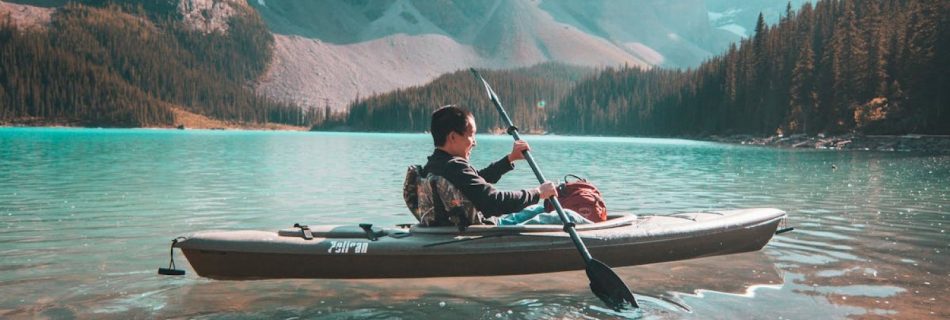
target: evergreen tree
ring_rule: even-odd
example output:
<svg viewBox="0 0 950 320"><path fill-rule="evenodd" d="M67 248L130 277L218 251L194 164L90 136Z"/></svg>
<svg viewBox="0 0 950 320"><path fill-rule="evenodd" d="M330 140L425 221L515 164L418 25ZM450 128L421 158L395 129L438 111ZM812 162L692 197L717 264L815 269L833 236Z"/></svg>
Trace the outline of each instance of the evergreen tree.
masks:
<svg viewBox="0 0 950 320"><path fill-rule="evenodd" d="M786 124L787 132L794 133L808 133L809 114L815 112L817 99L818 98L815 86L814 71L814 52L812 51L810 42L804 41L798 55L798 60L795 66L793 73L790 91L790 105L791 109Z"/></svg>

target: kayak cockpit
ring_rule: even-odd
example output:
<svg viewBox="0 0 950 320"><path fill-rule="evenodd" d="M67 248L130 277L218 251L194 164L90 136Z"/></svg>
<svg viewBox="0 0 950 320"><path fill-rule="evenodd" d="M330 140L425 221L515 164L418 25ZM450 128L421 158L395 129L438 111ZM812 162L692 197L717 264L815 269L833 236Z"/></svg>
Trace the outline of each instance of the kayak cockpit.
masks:
<svg viewBox="0 0 950 320"><path fill-rule="evenodd" d="M473 225L468 227L462 232L455 226L433 227L425 227L418 225L414 225L410 228L410 232L416 234L457 234L461 233L467 234L482 234L489 233L493 234L504 233L515 233L556 232L563 231L563 225L559 224L532 224L528 225ZM606 221L588 224L578 224L575 228L578 232L585 231L607 229L631 225L639 218L633 214L619 214L617 215L610 215Z"/></svg>
<svg viewBox="0 0 950 320"><path fill-rule="evenodd" d="M326 225L309 227L296 224L294 228L282 229L278 233L281 237L344 239L366 239L373 240L384 237L400 238L411 235L462 235L469 236L563 232L563 224L493 225L472 225L461 231L455 226L426 227L417 224L411 225L401 225L391 228L382 228L367 224L357 225ZM633 214L619 214L609 215L606 221L588 224L579 224L574 227L577 232L581 232L619 228L637 224L649 223L654 228L660 227L701 228L704 223L717 221L727 225L740 225L746 220L745 216L771 217L778 218L784 217L784 212L777 209L741 209L726 211L711 211L640 217Z"/></svg>
<svg viewBox="0 0 950 320"><path fill-rule="evenodd" d="M283 229L278 231L279 236L286 237L319 238L375 238L387 236L399 237L410 234L430 234L435 235L456 234L473 235L496 234L510 234L556 232L563 231L563 225L557 224L509 225L500 226L496 225L473 225L460 232L458 227L452 226L426 227L418 225L399 225L403 228L382 228L364 224L359 225L327 225L310 227L297 225L293 228ZM607 229L631 225L637 220L637 216L632 214L609 215L607 220L599 223L576 225L576 231L583 231Z"/></svg>

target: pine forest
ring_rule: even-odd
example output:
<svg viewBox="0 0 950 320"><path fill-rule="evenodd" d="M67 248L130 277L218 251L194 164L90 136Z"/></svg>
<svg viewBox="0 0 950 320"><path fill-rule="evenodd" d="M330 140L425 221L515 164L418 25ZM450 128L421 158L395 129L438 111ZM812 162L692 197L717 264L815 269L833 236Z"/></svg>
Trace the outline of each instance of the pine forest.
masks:
<svg viewBox="0 0 950 320"><path fill-rule="evenodd" d="M0 121L37 118L46 122L88 126L131 127L174 125L173 108L234 122L306 125L312 124L315 112L303 112L300 107L256 95L249 84L262 73L271 55L273 37L256 13L232 16L226 35L220 32L203 33L189 30L175 15L174 4L158 1L142 2L148 5L114 5L104 1L88 1L83 4L70 3L54 12L48 28L16 28L8 17L0 17Z"/></svg>

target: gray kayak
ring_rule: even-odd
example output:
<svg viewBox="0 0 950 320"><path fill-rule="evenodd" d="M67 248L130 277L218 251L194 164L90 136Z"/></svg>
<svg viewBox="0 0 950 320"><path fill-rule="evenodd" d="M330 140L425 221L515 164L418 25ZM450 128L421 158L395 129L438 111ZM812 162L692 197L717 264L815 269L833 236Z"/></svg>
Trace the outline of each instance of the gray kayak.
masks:
<svg viewBox="0 0 950 320"><path fill-rule="evenodd" d="M561 225L472 226L463 231L453 227L421 227L417 225L388 228L351 225L333 226L329 225L271 231L203 231L184 236L172 246L180 248L198 275L215 279L330 278L399 278L508 275L552 272L585 269L585 263ZM577 226L576 230L595 258L613 267L630 266L760 250L771 239L786 216L785 211L769 208L759 208L656 216L613 215L605 222Z"/></svg>

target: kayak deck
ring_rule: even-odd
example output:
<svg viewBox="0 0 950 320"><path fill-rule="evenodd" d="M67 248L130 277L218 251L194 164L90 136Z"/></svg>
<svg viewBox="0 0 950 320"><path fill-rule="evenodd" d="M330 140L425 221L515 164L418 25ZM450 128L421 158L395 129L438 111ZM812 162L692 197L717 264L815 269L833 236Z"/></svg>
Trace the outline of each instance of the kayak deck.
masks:
<svg viewBox="0 0 950 320"><path fill-rule="evenodd" d="M552 272L584 269L584 262L571 241L560 225L527 225L523 226L473 226L460 233L455 227L372 228L369 232L356 226L324 226L310 230L314 238L306 240L301 229L287 229L279 231L208 231L191 234L174 245L181 249L194 269L200 276L218 279L319 278L396 278L505 275ZM744 209L738 210L642 217L620 216L601 223L577 226L578 235L583 239L593 257L613 267L629 266L759 250L768 242L785 216L783 211L776 209Z"/></svg>

